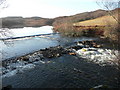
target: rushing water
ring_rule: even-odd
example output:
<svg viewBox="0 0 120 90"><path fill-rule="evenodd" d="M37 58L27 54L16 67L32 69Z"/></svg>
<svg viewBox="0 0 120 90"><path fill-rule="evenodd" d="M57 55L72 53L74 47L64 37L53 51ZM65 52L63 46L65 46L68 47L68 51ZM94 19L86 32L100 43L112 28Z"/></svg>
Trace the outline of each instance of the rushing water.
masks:
<svg viewBox="0 0 120 90"><path fill-rule="evenodd" d="M79 37L81 38L72 38L64 37L64 38L58 34L49 34L51 35L46 35L34 37L25 38L17 39L4 40L4 42L0 41L0 46L2 46L1 53L2 51L2 60L4 60L8 58L19 56L32 52L37 51L37 50L53 46L62 45L71 44L73 42L79 40L92 39L94 38ZM19 37L28 36L42 34L46 34L53 33L52 26L42 26L44 27L35 28L31 27L19 28L15 29L11 29L8 31L12 32L7 37L3 37L3 38L14 37Z"/></svg>

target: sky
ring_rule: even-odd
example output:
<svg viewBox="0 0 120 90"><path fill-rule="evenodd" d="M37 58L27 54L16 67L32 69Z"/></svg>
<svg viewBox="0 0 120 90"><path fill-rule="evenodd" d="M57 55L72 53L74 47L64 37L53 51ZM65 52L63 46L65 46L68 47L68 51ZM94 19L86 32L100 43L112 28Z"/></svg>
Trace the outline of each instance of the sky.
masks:
<svg viewBox="0 0 120 90"><path fill-rule="evenodd" d="M76 14L84 12L95 11L93 10L101 9L101 7L100 6L96 4L96 0L7 0L7 3L8 7L0 10L0 17L15 16L30 17L37 16L47 18L54 18L60 16L67 16Z"/></svg>

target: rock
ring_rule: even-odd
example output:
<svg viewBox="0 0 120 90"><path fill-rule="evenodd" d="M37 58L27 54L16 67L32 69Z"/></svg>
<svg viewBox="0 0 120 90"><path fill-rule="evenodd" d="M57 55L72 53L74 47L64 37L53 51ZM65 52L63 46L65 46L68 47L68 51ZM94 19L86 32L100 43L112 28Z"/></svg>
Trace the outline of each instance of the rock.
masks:
<svg viewBox="0 0 120 90"><path fill-rule="evenodd" d="M82 73L84 72L78 69L74 68L73 70L78 73Z"/></svg>
<svg viewBox="0 0 120 90"><path fill-rule="evenodd" d="M12 85L8 85L4 87L3 86L2 90L11 90L12 89Z"/></svg>
<svg viewBox="0 0 120 90"><path fill-rule="evenodd" d="M82 41L78 41L74 42L75 44L80 43L82 43Z"/></svg>
<svg viewBox="0 0 120 90"><path fill-rule="evenodd" d="M94 45L93 46L93 47L98 48L102 47L102 45L98 45L96 44Z"/></svg>
<svg viewBox="0 0 120 90"><path fill-rule="evenodd" d="M109 87L106 85L99 85L97 86L96 86L90 89L91 90L101 89L99 90L103 89L107 89Z"/></svg>
<svg viewBox="0 0 120 90"><path fill-rule="evenodd" d="M83 43L81 42L83 41L77 41L79 42L74 42L78 45L84 47Z"/></svg>
<svg viewBox="0 0 120 90"><path fill-rule="evenodd" d="M103 46L98 44L94 41L92 40L91 40L88 40L84 41L79 41L75 43L78 45L84 47L92 47L99 48Z"/></svg>
<svg viewBox="0 0 120 90"><path fill-rule="evenodd" d="M84 48L81 46L76 45L78 46L73 46L70 48L77 50Z"/></svg>
<svg viewBox="0 0 120 90"><path fill-rule="evenodd" d="M37 58L35 58L35 61L39 61L39 59Z"/></svg>
<svg viewBox="0 0 120 90"><path fill-rule="evenodd" d="M95 42L92 40L88 41L87 39L86 41L82 41L83 44L86 45L91 45Z"/></svg>
<svg viewBox="0 0 120 90"><path fill-rule="evenodd" d="M41 54L42 53L44 57L48 58L59 57L63 54L66 54L68 52L60 46L56 46L58 47L51 47L47 49L43 50L42 50Z"/></svg>
<svg viewBox="0 0 120 90"><path fill-rule="evenodd" d="M76 53L69 53L69 55L76 55Z"/></svg>
<svg viewBox="0 0 120 90"><path fill-rule="evenodd" d="M27 57L22 57L20 58L24 61L29 61L29 58Z"/></svg>
<svg viewBox="0 0 120 90"><path fill-rule="evenodd" d="M86 48L83 48L80 50L84 52L87 51L89 50Z"/></svg>

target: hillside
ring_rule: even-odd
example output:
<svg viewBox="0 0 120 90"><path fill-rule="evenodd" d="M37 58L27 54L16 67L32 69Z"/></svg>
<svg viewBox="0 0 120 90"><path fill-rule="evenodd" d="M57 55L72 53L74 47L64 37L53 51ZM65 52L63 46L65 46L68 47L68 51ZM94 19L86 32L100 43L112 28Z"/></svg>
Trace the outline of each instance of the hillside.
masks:
<svg viewBox="0 0 120 90"><path fill-rule="evenodd" d="M16 27L24 27L24 23L23 25L24 21L25 20L21 17L5 17L7 18L2 18L2 26L3 28Z"/></svg>
<svg viewBox="0 0 120 90"><path fill-rule="evenodd" d="M6 18L2 18L2 27L5 28L14 28L27 27L38 27L48 25L52 25L52 24L54 20L52 19L47 18L35 17L24 18L22 17L4 17Z"/></svg>
<svg viewBox="0 0 120 90"><path fill-rule="evenodd" d="M53 19L45 18L35 17L31 17L33 18L24 18L24 25L27 27L38 27L42 26L49 25L51 26L54 20Z"/></svg>
<svg viewBox="0 0 120 90"><path fill-rule="evenodd" d="M115 24L119 22L115 22L117 21L113 18L114 15L115 19L116 17L117 19L120 14L120 8L116 8L118 9L112 10L112 13L113 16L110 15L107 15L100 17L90 20L83 21L75 23L73 24L76 26L97 26L95 25L100 26L105 26L109 24L111 24L109 25Z"/></svg>
<svg viewBox="0 0 120 90"><path fill-rule="evenodd" d="M66 23L75 23L84 21L89 22L87 21L85 20L92 20L92 24L93 22L92 18L93 19L96 19L94 23L96 23L96 20L98 24L99 23L101 22L100 17L108 15L108 11L103 10L99 9L99 10L88 12L81 13L74 15L69 16L65 16L57 17L52 19L50 18L34 17L25 18L21 17L8 17L2 18L2 26L5 27L11 28L22 27L38 27L46 25L51 25L55 28L57 29L59 27ZM118 9L116 9L112 11L116 11L117 13ZM100 19L97 20L96 18L100 18ZM88 24L90 23L86 23Z"/></svg>
<svg viewBox="0 0 120 90"><path fill-rule="evenodd" d="M114 17L108 15L104 16L94 19L90 20L88 20L84 21L72 24L75 26L97 26L95 25L100 26L104 26L108 25L108 22L110 22L110 24L118 23L112 18Z"/></svg>
<svg viewBox="0 0 120 90"><path fill-rule="evenodd" d="M58 24L67 23L73 23L83 21L97 18L103 16L107 15L107 11L103 10L99 10L101 9L94 11L90 12L86 12L77 14L76 15L68 16L58 17L53 20L55 20L53 24L53 26L57 26Z"/></svg>

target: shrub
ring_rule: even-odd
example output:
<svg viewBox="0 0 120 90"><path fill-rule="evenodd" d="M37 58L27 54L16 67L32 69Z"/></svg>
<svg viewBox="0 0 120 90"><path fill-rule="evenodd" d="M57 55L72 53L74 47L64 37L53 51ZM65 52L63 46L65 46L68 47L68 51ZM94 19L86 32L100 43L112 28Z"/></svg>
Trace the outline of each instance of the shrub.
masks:
<svg viewBox="0 0 120 90"><path fill-rule="evenodd" d="M114 41L118 41L118 37L120 32L119 29L118 23L113 23L109 21L107 21L107 24L105 28L104 29L104 36L109 38Z"/></svg>
<svg viewBox="0 0 120 90"><path fill-rule="evenodd" d="M64 24L59 24L54 27L54 30L59 32L63 35L75 37L84 36L94 36L103 35L103 29L102 31L101 27L90 27L84 26L86 27L82 26L84 27L78 26L74 26L73 23L62 23Z"/></svg>

